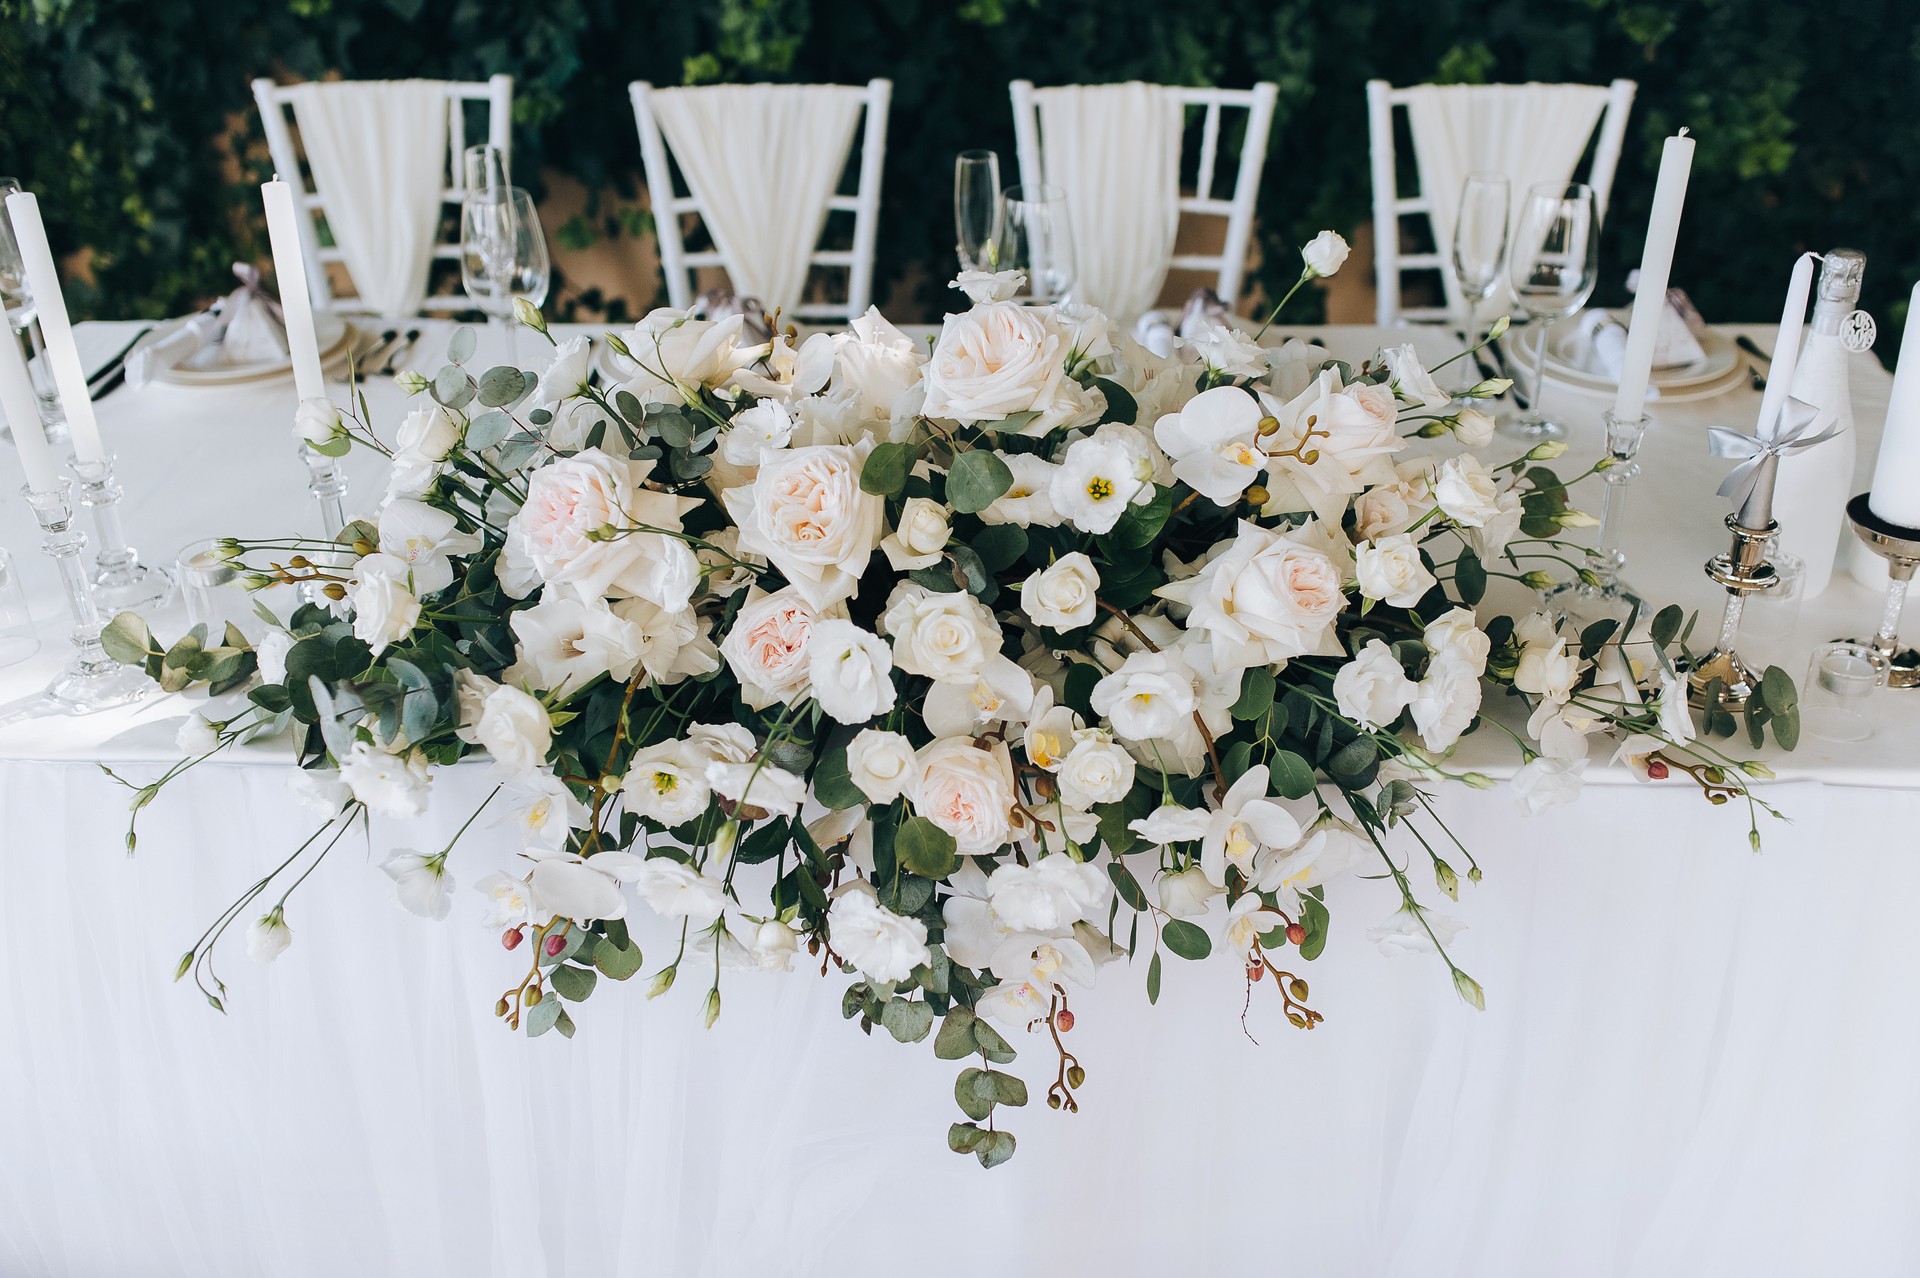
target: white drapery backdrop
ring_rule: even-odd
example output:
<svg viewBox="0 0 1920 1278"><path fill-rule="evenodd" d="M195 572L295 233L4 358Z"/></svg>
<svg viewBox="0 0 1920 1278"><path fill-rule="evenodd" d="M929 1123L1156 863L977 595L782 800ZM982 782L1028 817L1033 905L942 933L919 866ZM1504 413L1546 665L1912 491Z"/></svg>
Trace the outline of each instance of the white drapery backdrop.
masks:
<svg viewBox="0 0 1920 1278"><path fill-rule="evenodd" d="M1464 888L1456 957L1488 990L1484 1015L1459 1004L1435 958L1383 958L1363 935L1395 906L1390 885L1347 878L1330 889L1335 928L1326 957L1301 969L1327 1022L1308 1035L1286 1027L1264 982L1240 1031L1244 988L1231 958L1169 963L1159 1007L1146 1006L1143 965L1107 967L1067 1041L1089 1071L1076 1117L1043 1107L1054 1064L1046 1036L1014 1036L1033 1103L1004 1115L1020 1152L992 1173L944 1148L957 1063L859 1031L837 1011L848 977L728 973L719 1025L699 1028L708 967L690 957L673 992L648 1004L641 982L674 952L664 928L645 925L646 972L577 1008L578 1037L509 1035L490 1008L528 961L483 930L473 881L509 858L483 822L455 856L456 915L436 925L394 906L376 861L395 845L438 848L487 786L477 767L443 780L431 819L375 825L373 856L353 834L291 903L295 946L266 969L228 948L229 1016L169 980L178 956L227 901L310 828L270 766L201 767L143 813L141 852L123 853L124 794L88 765L10 762L0 769L1 1022L0 1271L10 1275L392 1275L793 1274L1227 1272L1277 1248L1301 1272L1403 1275L1907 1274L1920 1267L1919 1024L1906 1013L1920 792L1791 786L1771 794L1795 823L1767 822L1765 851L1747 852L1739 813L1710 808L1683 784L1593 789L1580 804L1527 820L1504 792L1451 794L1441 811L1486 867L1485 882ZM962 1212L969 1232L933 1227L935 1201Z"/></svg>

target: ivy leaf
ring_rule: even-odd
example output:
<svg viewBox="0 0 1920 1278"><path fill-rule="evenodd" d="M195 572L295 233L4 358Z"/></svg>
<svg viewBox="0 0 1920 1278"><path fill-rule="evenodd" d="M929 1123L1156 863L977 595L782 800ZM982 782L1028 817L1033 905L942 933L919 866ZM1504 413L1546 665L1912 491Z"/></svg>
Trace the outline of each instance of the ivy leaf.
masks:
<svg viewBox="0 0 1920 1278"><path fill-rule="evenodd" d="M976 513L985 509L1011 489L1014 477L1005 462L992 452L984 449L975 449L959 455L948 475L947 497L954 509L962 513Z"/></svg>

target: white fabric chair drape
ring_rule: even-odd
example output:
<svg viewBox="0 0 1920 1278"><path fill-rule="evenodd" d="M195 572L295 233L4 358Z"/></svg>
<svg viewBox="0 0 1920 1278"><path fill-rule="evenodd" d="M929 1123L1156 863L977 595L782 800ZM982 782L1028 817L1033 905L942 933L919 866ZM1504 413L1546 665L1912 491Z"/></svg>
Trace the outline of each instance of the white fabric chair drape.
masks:
<svg viewBox="0 0 1920 1278"><path fill-rule="evenodd" d="M1172 258L1178 219L1181 106L1162 86L1131 82L1122 84L1054 87L1034 91L1040 121L1043 181L1065 191L1078 265L1072 296L1125 320L1154 306Z"/></svg>
<svg viewBox="0 0 1920 1278"><path fill-rule="evenodd" d="M755 297L766 307L790 309L803 298L810 262L824 227L829 203L846 165L854 131L867 96L864 87L756 84L656 90L650 106L727 267L736 294Z"/></svg>
<svg viewBox="0 0 1920 1278"><path fill-rule="evenodd" d="M360 297L386 318L416 315L425 296L447 175L448 108L444 84L435 80L304 83L295 87L292 102L307 158L330 228Z"/></svg>
<svg viewBox="0 0 1920 1278"><path fill-rule="evenodd" d="M1510 220L1516 218L1531 185L1569 181L1610 98L1607 86L1530 83L1515 85L1425 85L1407 89L1407 107L1421 190L1432 205L1431 218L1437 251L1449 262L1461 190L1467 174L1478 171L1505 172L1511 180ZM1495 296L1510 296L1504 279Z"/></svg>

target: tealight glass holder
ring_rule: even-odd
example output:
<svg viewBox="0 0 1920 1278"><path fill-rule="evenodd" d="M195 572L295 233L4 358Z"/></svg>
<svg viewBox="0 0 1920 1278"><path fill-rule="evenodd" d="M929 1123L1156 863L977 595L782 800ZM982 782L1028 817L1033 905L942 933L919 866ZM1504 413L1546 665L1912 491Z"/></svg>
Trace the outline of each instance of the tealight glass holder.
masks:
<svg viewBox="0 0 1920 1278"><path fill-rule="evenodd" d="M97 541L92 582L96 607L109 618L123 611L143 611L161 607L171 596L174 582L165 570L140 563L136 550L127 543L119 509L124 492L115 477L112 454L90 462L73 457L70 468L78 481L78 501L92 512Z"/></svg>
<svg viewBox="0 0 1920 1278"><path fill-rule="evenodd" d="M42 549L56 564L73 624L70 636L75 655L45 691L55 713L82 715L130 703L153 692L157 687L139 668L119 663L107 655L99 642L103 621L96 606L88 573L81 562L87 543L86 535L74 526L74 508L67 484L48 490L25 489L27 499L42 530Z"/></svg>
<svg viewBox="0 0 1920 1278"><path fill-rule="evenodd" d="M1887 660L1869 643L1839 642L1820 645L1813 652L1800 700L1802 728L1809 734L1829 741L1845 743L1867 740L1872 734L1872 724L1864 712L1868 700L1885 679Z"/></svg>
<svg viewBox="0 0 1920 1278"><path fill-rule="evenodd" d="M1727 598L1714 648L1687 667L1690 703L1697 708L1715 708L1735 713L1743 709L1760 684L1760 674L1737 651L1740 629L1748 596L1778 588L1779 577L1766 557L1766 547L1778 531L1778 524L1769 518L1764 528L1746 528L1732 514L1724 521L1731 534L1730 548L1705 564L1706 575L1726 590ZM1708 696L1717 685L1717 699Z"/></svg>

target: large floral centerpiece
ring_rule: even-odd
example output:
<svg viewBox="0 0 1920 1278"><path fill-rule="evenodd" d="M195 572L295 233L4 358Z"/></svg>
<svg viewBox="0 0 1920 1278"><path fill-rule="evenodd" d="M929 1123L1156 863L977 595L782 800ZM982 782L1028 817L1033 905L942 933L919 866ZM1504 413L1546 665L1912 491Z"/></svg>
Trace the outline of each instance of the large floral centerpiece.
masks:
<svg viewBox="0 0 1920 1278"><path fill-rule="evenodd" d="M446 766L489 767L523 866L474 882L507 966L499 1020L531 1034L575 1032L574 1011L601 985L645 973L650 996L699 971L710 1025L727 971L808 967L849 976L844 1015L960 1062L950 1146L992 1167L1015 1149L994 1111L1028 1100L1009 1064L1030 1033L1054 1058L1048 1104L1073 1110L1085 1070L1065 1045L1072 995L1112 963L1132 963L1155 1001L1164 962L1228 953L1233 975L1301 1029L1321 1023L1301 971L1327 945L1335 901L1359 906L1383 946L1437 953L1461 998L1482 1006L1482 988L1445 955L1457 923L1416 899L1417 877L1451 898L1480 872L1432 810L1436 787L1496 783L1450 760L1457 742L1511 701L1495 728L1519 765L1509 784L1529 810L1572 799L1596 747L1655 779L1683 771L1722 803L1766 771L1696 737L1670 652L1684 645L1678 608L1567 632L1545 611L1476 615L1492 577L1540 589L1553 563L1584 571L1561 531L1587 522L1548 463L1561 444L1489 465L1491 381L1449 393L1406 345L1354 368L1299 340L1272 347L1239 327L1205 326L1156 355L1088 307L1012 301L1017 276L963 274L971 301L925 350L872 312L841 333L748 344L741 322L657 310L611 344L625 380L597 380L584 337L559 342L544 370L467 370L473 335L456 333L445 369L405 379L422 401L388 440L359 412L302 404L295 428L308 448L374 448L392 462L379 512L326 543L295 538L223 543L252 588L297 587L308 599L251 642L237 628L162 645L130 614L108 627L108 647L176 690L201 684L226 697L186 722L181 765L135 787L135 812L182 770L237 742L291 733L297 790L322 813L320 827L211 926L178 967L222 1007L214 946L237 923L261 960L290 943L289 894L359 820L422 814ZM386 849L384 868L402 905L435 919L453 911L459 838L443 849ZM636 902L678 924L679 945L648 963L626 921ZM1302 282L1337 268L1346 246L1324 235L1306 250ZM1791 687L1775 677L1760 718L1791 734Z"/></svg>

